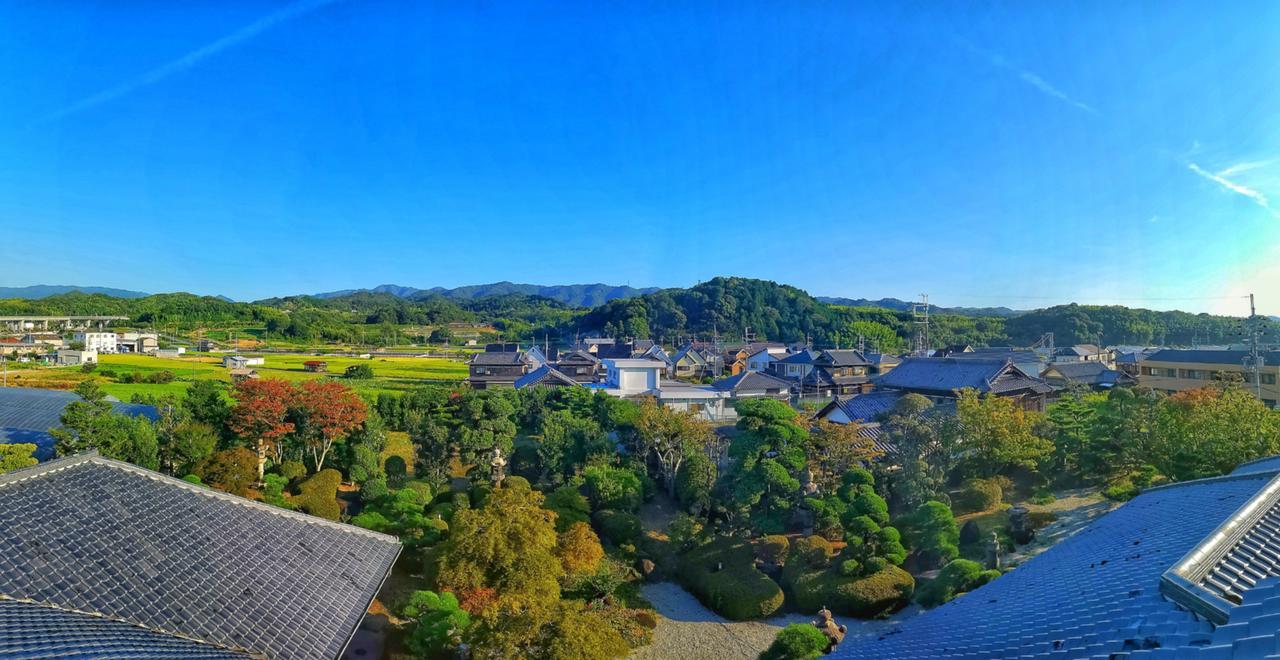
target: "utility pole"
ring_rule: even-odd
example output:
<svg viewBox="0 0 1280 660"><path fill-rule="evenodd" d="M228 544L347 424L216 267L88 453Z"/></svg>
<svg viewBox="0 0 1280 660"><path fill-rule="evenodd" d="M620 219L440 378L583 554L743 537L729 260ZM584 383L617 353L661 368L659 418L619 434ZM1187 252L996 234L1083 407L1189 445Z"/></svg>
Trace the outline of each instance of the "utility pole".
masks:
<svg viewBox="0 0 1280 660"><path fill-rule="evenodd" d="M1247 325L1249 337L1249 352L1243 361L1252 378L1256 396L1261 400L1261 370L1265 360L1260 349L1260 343L1262 331L1262 319L1257 315L1254 296L1251 292L1249 296L1250 304L1250 315L1247 321Z"/></svg>
<svg viewBox="0 0 1280 660"><path fill-rule="evenodd" d="M912 308L913 321L916 327L916 350L918 355L926 355L930 346L928 337L929 323L929 311L928 294L920 293L921 301L918 303L913 303Z"/></svg>

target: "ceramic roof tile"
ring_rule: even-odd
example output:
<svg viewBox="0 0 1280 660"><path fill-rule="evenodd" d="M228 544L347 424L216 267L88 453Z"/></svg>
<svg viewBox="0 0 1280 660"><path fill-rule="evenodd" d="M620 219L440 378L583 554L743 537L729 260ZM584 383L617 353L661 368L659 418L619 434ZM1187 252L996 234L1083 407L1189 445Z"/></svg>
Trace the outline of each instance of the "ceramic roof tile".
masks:
<svg viewBox="0 0 1280 660"><path fill-rule="evenodd" d="M91 454L66 458L0 476L0 589L0 596L126 621L160 633L168 633L228 648L242 648L275 658L336 657L342 651L400 551L394 538L249 501Z"/></svg>

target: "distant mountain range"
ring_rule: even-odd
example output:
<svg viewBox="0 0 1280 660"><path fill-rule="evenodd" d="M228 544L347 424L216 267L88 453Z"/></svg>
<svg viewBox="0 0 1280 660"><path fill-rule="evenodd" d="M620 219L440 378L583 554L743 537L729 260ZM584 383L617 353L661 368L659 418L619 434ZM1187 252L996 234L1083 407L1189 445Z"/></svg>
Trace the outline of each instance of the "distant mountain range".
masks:
<svg viewBox="0 0 1280 660"><path fill-rule="evenodd" d="M106 287L62 285L33 285L22 287L0 287L0 299L40 299L51 296L73 292L79 292L89 294L101 294L121 298L142 298L151 294L143 292Z"/></svg>
<svg viewBox="0 0 1280 660"><path fill-rule="evenodd" d="M840 297L814 296L818 300L828 304L852 307L866 307L883 308L904 311L911 311L915 303L894 298L884 298L877 300L861 299L853 299ZM941 307L930 304L930 313L952 314L968 316L987 316L1010 317L1024 314L1027 310L1016 310L1006 307Z"/></svg>
<svg viewBox="0 0 1280 660"><path fill-rule="evenodd" d="M576 307L594 307L615 299L634 297L657 291L656 287L640 288L604 284L544 285L521 284L504 281L490 284L464 286L453 288L435 287L427 289L391 284L384 284L368 289L352 289L314 294L318 298L333 298L363 292L384 293L407 299L417 299L430 296L440 296L454 300L468 300L512 294L534 295L552 299Z"/></svg>

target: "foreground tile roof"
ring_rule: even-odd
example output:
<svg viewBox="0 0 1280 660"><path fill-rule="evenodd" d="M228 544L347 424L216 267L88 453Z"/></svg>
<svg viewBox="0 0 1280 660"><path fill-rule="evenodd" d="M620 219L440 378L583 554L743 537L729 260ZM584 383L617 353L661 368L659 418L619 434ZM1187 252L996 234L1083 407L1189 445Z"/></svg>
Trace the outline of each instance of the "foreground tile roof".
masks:
<svg viewBox="0 0 1280 660"><path fill-rule="evenodd" d="M997 580L873 637L845 641L832 656L851 658L1103 658L1135 660L1142 658L1260 658L1280 651L1280 594L1275 577L1280 540L1269 522L1277 513L1280 479L1275 471L1245 471L1226 476L1151 489ZM1224 593L1200 574L1230 581L1236 593L1223 600L1213 595Z"/></svg>
<svg viewBox="0 0 1280 660"><path fill-rule="evenodd" d="M27 650L25 656L61 655L60 646L82 639L91 646L100 637L137 640L137 649L117 648L124 656L141 657L163 655L164 645L201 644L189 653L168 653L168 657L198 656L206 647L273 658L334 658L341 654L399 553L399 542L392 537L250 501L89 453L57 460L0 476L0 602L24 601L63 614L45 647ZM22 648L33 621L58 617L50 612L8 605L0 609L0 650Z"/></svg>
<svg viewBox="0 0 1280 660"><path fill-rule="evenodd" d="M158 632L124 621L66 610L37 603L0 599L0 658L47 657L86 659L163 658L208 658L215 659L252 657L245 653Z"/></svg>

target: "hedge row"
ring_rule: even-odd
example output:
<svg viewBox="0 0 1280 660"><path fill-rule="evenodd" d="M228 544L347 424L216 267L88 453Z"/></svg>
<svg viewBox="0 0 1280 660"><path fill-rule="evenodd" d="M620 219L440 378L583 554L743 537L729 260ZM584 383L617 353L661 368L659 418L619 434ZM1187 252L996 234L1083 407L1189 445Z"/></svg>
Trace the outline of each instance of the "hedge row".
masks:
<svg viewBox="0 0 1280 660"><path fill-rule="evenodd" d="M838 614L864 618L875 618L889 614L903 607L910 601L914 588L914 580L910 574L896 566L889 565L867 576L859 578L844 575L838 565L822 571L812 571L802 574L791 587L796 608L804 612L814 612L825 606Z"/></svg>

